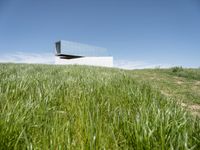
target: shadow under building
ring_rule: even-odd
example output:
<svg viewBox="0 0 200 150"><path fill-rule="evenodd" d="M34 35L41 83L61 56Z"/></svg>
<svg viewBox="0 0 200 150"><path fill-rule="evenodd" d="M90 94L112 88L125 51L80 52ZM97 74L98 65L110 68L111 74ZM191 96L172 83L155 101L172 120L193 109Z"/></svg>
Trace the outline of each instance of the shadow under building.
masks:
<svg viewBox="0 0 200 150"><path fill-rule="evenodd" d="M55 58L55 64L72 64L85 65L100 66L109 67L113 67L113 57L108 55L108 53L107 49L99 47L89 45L85 44L77 43L78 42L64 41L62 40L55 43L55 53L56 51Z"/></svg>

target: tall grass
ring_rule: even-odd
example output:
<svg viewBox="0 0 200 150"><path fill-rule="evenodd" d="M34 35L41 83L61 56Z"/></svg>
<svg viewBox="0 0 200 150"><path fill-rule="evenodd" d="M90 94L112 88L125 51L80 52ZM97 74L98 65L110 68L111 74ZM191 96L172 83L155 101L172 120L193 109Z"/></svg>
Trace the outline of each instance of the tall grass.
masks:
<svg viewBox="0 0 200 150"><path fill-rule="evenodd" d="M0 64L0 148L3 149L160 149L187 149L192 148L197 150L200 146L200 122L198 118L194 118L189 115L172 100L162 96L159 92L152 90L150 85L143 83L139 83L130 77L130 73L122 70L79 66L62 66L40 65L28 65Z"/></svg>

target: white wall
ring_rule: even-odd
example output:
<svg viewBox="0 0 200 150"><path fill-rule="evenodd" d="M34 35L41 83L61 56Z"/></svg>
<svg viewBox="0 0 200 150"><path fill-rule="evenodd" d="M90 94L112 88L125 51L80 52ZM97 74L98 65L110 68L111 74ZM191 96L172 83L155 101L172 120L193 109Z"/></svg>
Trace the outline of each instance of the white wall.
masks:
<svg viewBox="0 0 200 150"><path fill-rule="evenodd" d="M60 57L59 56L55 56L55 64L74 64L85 65L100 66L109 67L113 67L113 57L86 57L71 59L60 59Z"/></svg>

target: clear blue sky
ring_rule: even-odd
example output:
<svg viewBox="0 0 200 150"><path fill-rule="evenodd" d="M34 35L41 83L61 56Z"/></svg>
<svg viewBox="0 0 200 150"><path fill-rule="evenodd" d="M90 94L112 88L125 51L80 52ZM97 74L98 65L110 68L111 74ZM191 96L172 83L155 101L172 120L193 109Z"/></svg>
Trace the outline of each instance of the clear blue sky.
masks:
<svg viewBox="0 0 200 150"><path fill-rule="evenodd" d="M38 54L49 53L53 54L54 46L54 42L61 39L94 45L107 48L110 54L114 56L115 61L120 60L144 62L150 64L163 64L180 65L190 67L200 67L200 0L0 0L0 51L2 55L8 55L19 52L24 53L34 53Z"/></svg>

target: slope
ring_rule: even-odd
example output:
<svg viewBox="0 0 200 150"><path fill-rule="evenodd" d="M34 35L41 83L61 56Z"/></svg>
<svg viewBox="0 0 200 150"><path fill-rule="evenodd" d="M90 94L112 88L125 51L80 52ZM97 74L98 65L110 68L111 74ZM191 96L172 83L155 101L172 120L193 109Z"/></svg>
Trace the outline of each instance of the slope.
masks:
<svg viewBox="0 0 200 150"><path fill-rule="evenodd" d="M198 117L193 117L184 109L178 105L176 101L162 94L159 89L154 88L153 82L147 74L155 71L148 71L144 70L144 73L137 71L127 71L118 69L89 67L83 66L65 66L43 65L7 64L0 64L0 149L187 149L192 148L197 150L200 145L200 121ZM157 75L164 76L167 74L158 72ZM145 82L149 79L149 82Z"/></svg>

